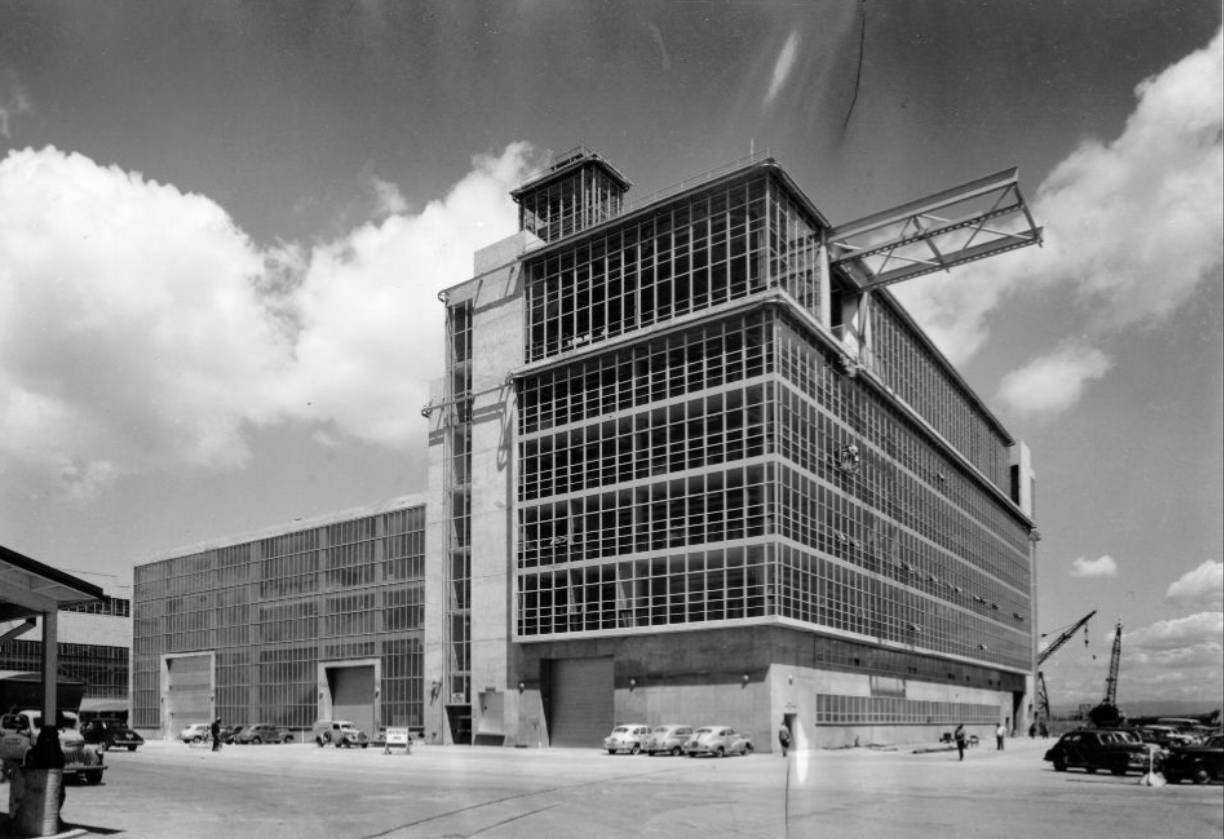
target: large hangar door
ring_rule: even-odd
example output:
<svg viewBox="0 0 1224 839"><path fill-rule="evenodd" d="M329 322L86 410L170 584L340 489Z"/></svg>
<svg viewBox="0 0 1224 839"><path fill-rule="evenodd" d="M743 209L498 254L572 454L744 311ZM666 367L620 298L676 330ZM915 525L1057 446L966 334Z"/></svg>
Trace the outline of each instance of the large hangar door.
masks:
<svg viewBox="0 0 1224 839"><path fill-rule="evenodd" d="M166 730L170 736L176 737L181 730L191 723L210 723L213 718L212 689L212 664L213 658L211 654L188 655L166 658L167 675L166 708Z"/></svg>
<svg viewBox="0 0 1224 839"><path fill-rule="evenodd" d="M551 710L551 744L555 746L598 747L614 725L614 698L613 657L583 659L561 659L552 661L550 686Z"/></svg>
<svg viewBox="0 0 1224 839"><path fill-rule="evenodd" d="M332 696L332 719L349 721L374 738L378 733L374 730L375 674L373 665L328 668L328 675Z"/></svg>

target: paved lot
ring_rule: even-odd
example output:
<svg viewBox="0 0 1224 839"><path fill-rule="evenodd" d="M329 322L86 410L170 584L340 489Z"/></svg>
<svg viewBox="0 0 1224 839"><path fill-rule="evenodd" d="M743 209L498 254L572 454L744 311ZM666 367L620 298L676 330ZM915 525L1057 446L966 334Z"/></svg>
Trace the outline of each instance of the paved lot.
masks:
<svg viewBox="0 0 1224 839"><path fill-rule="evenodd" d="M228 747L219 753L177 743L149 743L135 754L109 753L106 780L101 786L69 785L63 815L65 822L93 833L134 839L216 837L350 837L354 839L440 837L519 839L550 837L752 837L762 839L833 836L915 839L922 837L1105 839L1152 836L1198 838L1224 836L1224 786L1142 787L1138 778L1054 772L1040 759L1049 741L1011 740L1003 753L983 745L958 763L955 751L915 754L908 748L889 751L870 749L800 752L787 760L767 754L721 760L607 755L597 750L547 750L418 746L412 754L383 755L378 749L344 751L304 745ZM0 783L0 807L8 808L8 786Z"/></svg>

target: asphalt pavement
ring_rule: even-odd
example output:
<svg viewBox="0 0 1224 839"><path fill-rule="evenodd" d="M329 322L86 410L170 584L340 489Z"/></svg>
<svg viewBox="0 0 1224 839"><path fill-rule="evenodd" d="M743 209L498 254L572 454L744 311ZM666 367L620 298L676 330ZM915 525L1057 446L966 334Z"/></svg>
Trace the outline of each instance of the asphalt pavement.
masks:
<svg viewBox="0 0 1224 839"><path fill-rule="evenodd" d="M719 759L608 755L599 749L518 749L416 745L411 754L383 754L379 748L341 750L303 745L230 746L217 753L176 742L149 742L136 753L108 752L106 778L100 786L69 785L62 817L74 835L185 839L243 839L476 837L494 839L735 836L768 839L847 835L887 839L947 838L999 839L1046 835L1066 839L1116 839L1135 835L1197 839L1224 835L1224 786L1143 786L1140 777L1053 771L1041 758L1053 740L1008 739L1002 752L985 742L958 761L955 748L905 746L793 751L788 758L767 754ZM0 807L8 804L8 784L0 784Z"/></svg>

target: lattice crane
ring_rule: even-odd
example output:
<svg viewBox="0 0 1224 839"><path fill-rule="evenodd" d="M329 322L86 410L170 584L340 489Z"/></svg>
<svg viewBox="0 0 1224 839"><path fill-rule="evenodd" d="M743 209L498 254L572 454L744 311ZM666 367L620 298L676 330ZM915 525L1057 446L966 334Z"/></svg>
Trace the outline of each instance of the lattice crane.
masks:
<svg viewBox="0 0 1224 839"><path fill-rule="evenodd" d="M1112 726L1120 724L1122 720L1121 715L1116 703L1117 685L1120 662L1122 631L1122 625L1120 621L1116 624L1116 629L1111 651L1110 665L1107 678L1105 695L1101 703L1090 712L1090 718L1095 725L1102 726Z"/></svg>
<svg viewBox="0 0 1224 839"><path fill-rule="evenodd" d="M1038 668L1073 637L1083 627L1085 632L1084 643L1088 644L1087 623L1098 611L1094 610L1060 632L1052 642L1038 654L1036 662ZM1038 705L1037 716L1038 720L1049 722L1051 716L1048 693L1043 673L1039 668L1037 675L1037 685Z"/></svg>

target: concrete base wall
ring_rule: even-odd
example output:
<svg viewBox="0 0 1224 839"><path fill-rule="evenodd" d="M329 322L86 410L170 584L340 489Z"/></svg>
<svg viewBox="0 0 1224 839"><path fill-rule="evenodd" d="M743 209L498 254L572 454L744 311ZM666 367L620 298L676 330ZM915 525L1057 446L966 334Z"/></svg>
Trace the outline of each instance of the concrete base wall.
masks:
<svg viewBox="0 0 1224 839"><path fill-rule="evenodd" d="M956 722L938 721L899 725L817 725L817 694L866 697L902 692L907 699L998 707L997 723L1012 715L1013 695L1010 691L823 668L794 661L791 653L802 640L811 648L813 634L771 624L668 633L517 644L512 654L512 678L522 685L505 702L507 745L549 746L546 671L550 660L611 655L614 660L614 724L641 723L653 726L666 723L725 724L752 734L757 751L775 751L777 730L785 716L791 715L798 748L833 748L873 744L936 744L943 733L954 730ZM993 723L967 724L966 730L993 744Z"/></svg>

